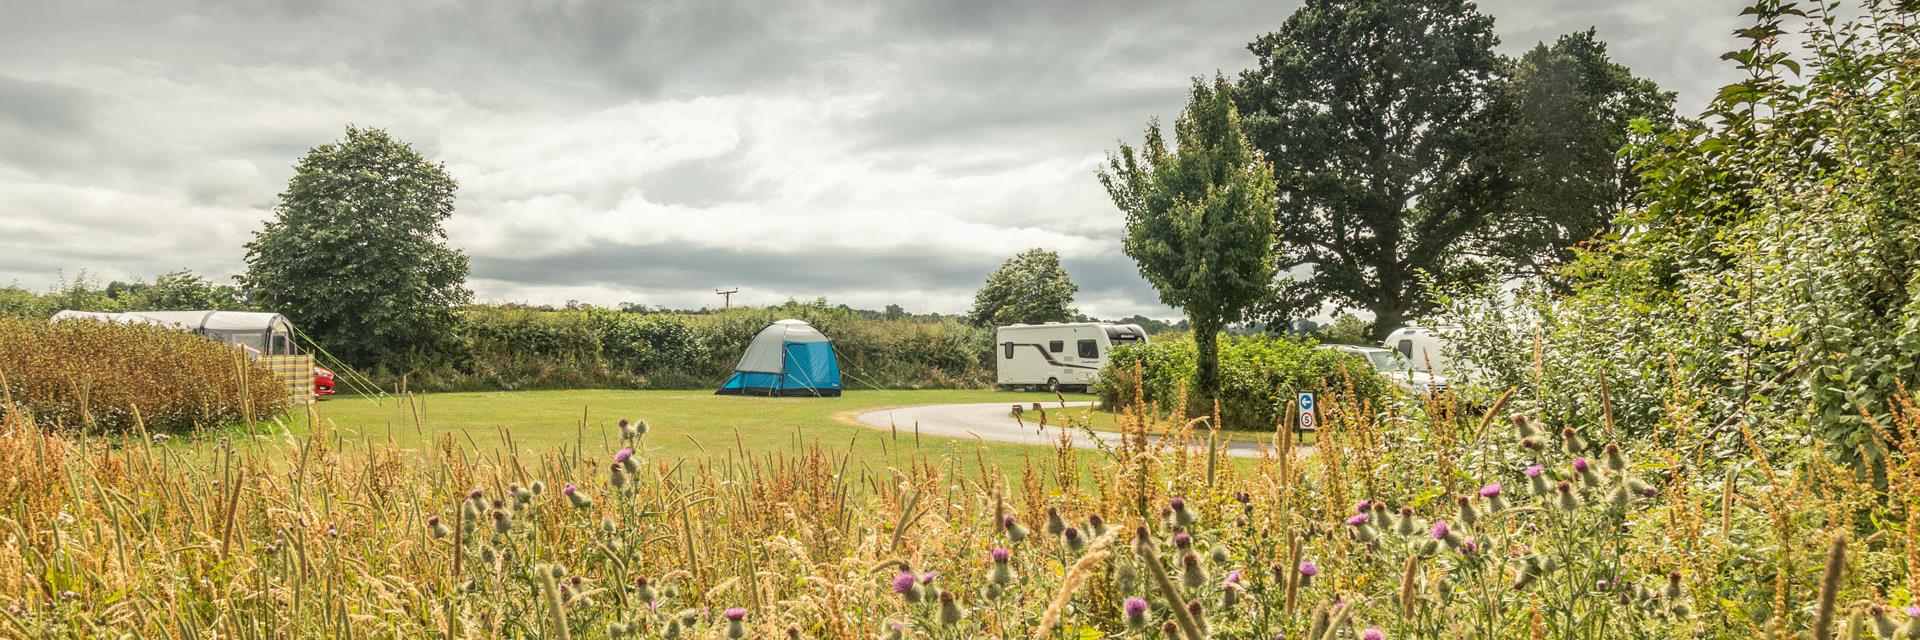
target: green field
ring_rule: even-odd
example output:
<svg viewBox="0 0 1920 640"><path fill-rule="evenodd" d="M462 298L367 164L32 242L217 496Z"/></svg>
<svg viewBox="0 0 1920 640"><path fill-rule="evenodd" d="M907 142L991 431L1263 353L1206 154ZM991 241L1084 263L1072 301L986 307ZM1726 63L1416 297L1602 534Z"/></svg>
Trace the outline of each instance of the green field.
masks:
<svg viewBox="0 0 1920 640"><path fill-rule="evenodd" d="M381 401L345 395L315 404L311 416L299 412L278 421L296 435L306 433L314 420L327 422L345 439L418 450L451 431L457 444L479 451L498 451L510 441L515 452L538 454L559 451L583 451L589 456L618 449L617 421L623 417L648 421L651 429L644 442L647 455L655 459L697 459L742 451L755 455L792 452L815 443L834 451L853 451L855 463L875 468L905 465L913 454L937 458L951 454L972 461L977 454L1004 468L1016 468L1029 455L1051 455L1046 449L1020 445L914 436L912 425L901 425L895 433L850 424L854 416L870 409L928 404L1038 401L1051 396L982 390L853 391L837 398L774 398L719 396L701 390L567 390L423 394Z"/></svg>

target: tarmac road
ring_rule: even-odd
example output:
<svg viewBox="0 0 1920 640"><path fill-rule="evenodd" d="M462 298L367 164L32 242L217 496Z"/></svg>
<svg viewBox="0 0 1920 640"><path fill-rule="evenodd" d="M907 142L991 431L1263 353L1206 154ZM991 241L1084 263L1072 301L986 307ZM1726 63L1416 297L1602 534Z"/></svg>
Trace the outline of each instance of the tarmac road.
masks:
<svg viewBox="0 0 1920 640"><path fill-rule="evenodd" d="M1065 432L1076 448L1096 448L1096 439L1110 447L1120 445L1121 434L1106 432L1092 432L1082 429L1065 430L1051 423L1043 427L1037 423L1039 412L1032 410L1030 403L1021 417L1025 424L1009 415L1013 402L909 406L874 410L858 414L856 420L860 425L885 430L896 429L909 433L917 427L920 435L964 439L978 438L989 441L1044 446L1052 446ZM1266 446L1258 443L1235 441L1228 444L1226 454L1235 457L1258 457ZM1091 406L1092 402L1043 402L1042 406L1050 411L1065 407ZM1206 443L1197 439L1190 444L1203 450ZM1160 436L1148 436L1157 441Z"/></svg>

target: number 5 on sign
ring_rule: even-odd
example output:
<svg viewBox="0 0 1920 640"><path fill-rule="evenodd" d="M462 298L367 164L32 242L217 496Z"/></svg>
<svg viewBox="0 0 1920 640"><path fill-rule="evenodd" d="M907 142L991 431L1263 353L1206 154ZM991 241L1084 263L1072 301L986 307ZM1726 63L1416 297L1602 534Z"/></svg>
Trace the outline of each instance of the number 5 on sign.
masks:
<svg viewBox="0 0 1920 640"><path fill-rule="evenodd" d="M1301 391L1298 395L1298 429L1305 431L1310 431L1316 429L1317 417L1314 393Z"/></svg>

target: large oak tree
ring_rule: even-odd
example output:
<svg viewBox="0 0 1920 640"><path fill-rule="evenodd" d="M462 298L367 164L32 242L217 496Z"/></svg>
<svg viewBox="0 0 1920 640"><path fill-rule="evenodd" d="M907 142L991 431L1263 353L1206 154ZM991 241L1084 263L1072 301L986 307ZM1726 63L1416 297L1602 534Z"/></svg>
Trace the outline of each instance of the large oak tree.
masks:
<svg viewBox="0 0 1920 640"><path fill-rule="evenodd" d="M1423 311L1422 271L1441 284L1484 277L1488 265L1469 259L1459 250L1482 230L1507 187L1486 151L1499 140L1489 98L1502 73L1491 19L1465 0L1310 0L1277 30L1249 44L1258 66L1243 73L1235 93L1248 137L1273 165L1279 190L1276 211L1283 267L1311 269L1311 276L1278 283L1263 315L1275 322L1312 314L1327 305L1372 311L1376 337Z"/></svg>

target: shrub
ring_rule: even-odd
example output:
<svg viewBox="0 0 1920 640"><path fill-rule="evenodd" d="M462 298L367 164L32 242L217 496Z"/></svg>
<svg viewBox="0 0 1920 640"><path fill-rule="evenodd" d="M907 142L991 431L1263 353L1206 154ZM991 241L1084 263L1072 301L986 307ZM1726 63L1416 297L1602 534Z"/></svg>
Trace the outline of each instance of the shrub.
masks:
<svg viewBox="0 0 1920 640"><path fill-rule="evenodd" d="M1362 363L1346 354L1315 348L1315 343L1285 337L1263 336L1226 337L1220 344L1221 395L1220 400L1221 422L1228 428L1261 430L1274 428L1297 391L1348 393L1375 406L1390 394L1390 383ZM1199 406L1197 400L1185 393L1198 382L1194 342L1189 338L1116 347L1095 388L1107 407L1143 400L1165 408L1184 398L1189 404L1182 408L1188 415L1212 415L1212 407Z"/></svg>
<svg viewBox="0 0 1920 640"><path fill-rule="evenodd" d="M156 429L180 429L229 423L253 416L268 416L283 410L289 401L284 389L264 365L247 360L229 347L193 334L155 326L83 322L48 323L40 320L0 318L0 375L12 404L34 414L40 423L116 431L132 430L137 419Z"/></svg>

